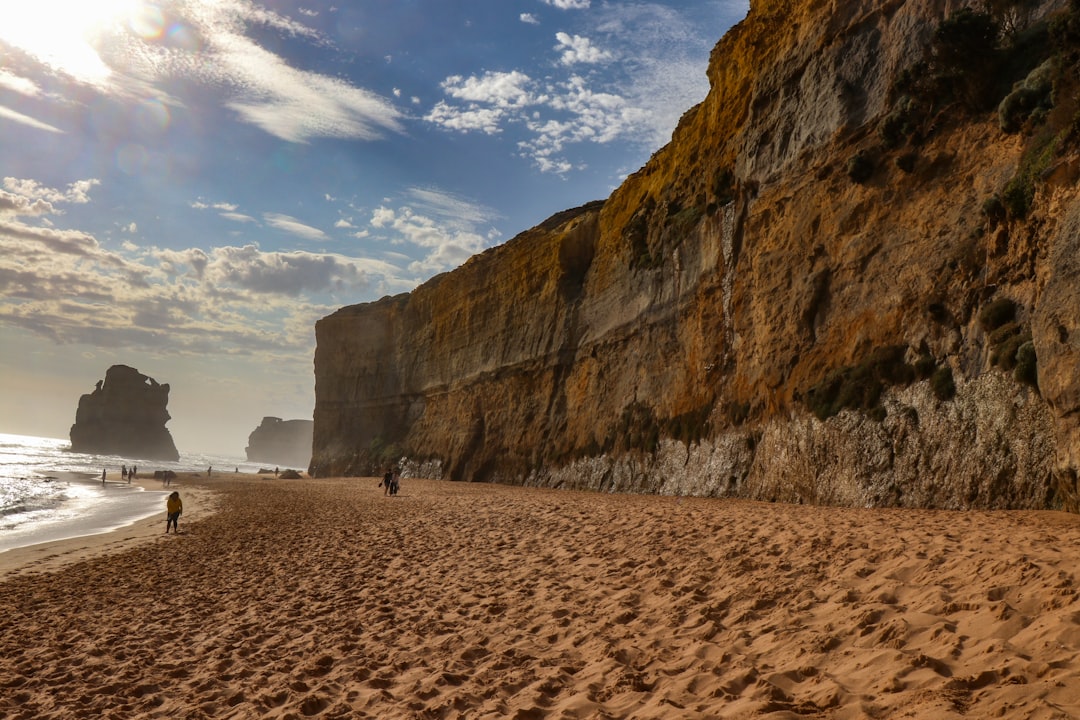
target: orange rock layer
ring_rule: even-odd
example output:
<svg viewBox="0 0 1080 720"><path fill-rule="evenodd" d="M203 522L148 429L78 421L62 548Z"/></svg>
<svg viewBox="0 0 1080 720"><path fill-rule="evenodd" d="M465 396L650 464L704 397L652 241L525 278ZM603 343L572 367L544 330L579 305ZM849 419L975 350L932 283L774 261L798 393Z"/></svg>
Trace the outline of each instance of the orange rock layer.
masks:
<svg viewBox="0 0 1080 720"><path fill-rule="evenodd" d="M1063 0L1042 3L1030 16L1016 19L995 70L949 71L936 51L956 3L927 1L804 2L761 2L717 44L710 63L711 94L684 116L671 141L605 201L565 212L406 294L340 310L317 323L314 471L321 474L363 474L402 458L451 479L673 494L728 495L795 502L924 507L1078 507L1080 376L1075 370L1080 336L1080 212L1076 53L1059 38L1080 11ZM1055 62L1054 101L1015 131L1003 131L996 106L1044 60ZM1021 213L1008 199L1024 177L1035 193ZM963 101L975 81L997 93L992 104Z"/></svg>

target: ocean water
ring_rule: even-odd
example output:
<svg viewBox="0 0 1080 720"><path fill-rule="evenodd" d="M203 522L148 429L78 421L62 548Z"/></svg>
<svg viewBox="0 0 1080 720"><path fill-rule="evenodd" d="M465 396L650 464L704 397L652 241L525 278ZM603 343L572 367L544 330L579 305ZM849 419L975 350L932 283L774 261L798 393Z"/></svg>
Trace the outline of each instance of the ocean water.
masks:
<svg viewBox="0 0 1080 720"><path fill-rule="evenodd" d="M122 481L121 466L137 466L141 477L156 470L173 470L178 472L205 471L209 465L222 472L238 469L242 472L256 472L260 467L241 458L199 454L182 454L178 462L69 452L70 442L62 439L5 434L0 434L0 552L40 542L114 530L163 511L165 492L153 490L155 481L145 482L147 491ZM106 484L101 483L102 470L106 470Z"/></svg>

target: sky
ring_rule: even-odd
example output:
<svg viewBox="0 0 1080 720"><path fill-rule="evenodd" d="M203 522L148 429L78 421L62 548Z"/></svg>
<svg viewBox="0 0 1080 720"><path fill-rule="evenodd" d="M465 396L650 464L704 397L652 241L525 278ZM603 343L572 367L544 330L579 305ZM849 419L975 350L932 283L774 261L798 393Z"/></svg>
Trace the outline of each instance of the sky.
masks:
<svg viewBox="0 0 1080 720"><path fill-rule="evenodd" d="M264 416L311 419L314 406L314 322L339 308L405 292L560 212L606 196L669 140L681 114L706 97L708 54L727 30L747 15L749 0L662 0L639 2L592 0L162 0L34 0L0 5L0 432L67 439L79 401L114 364L129 365L170 387L168 427L180 452L243 456L248 437Z"/></svg>

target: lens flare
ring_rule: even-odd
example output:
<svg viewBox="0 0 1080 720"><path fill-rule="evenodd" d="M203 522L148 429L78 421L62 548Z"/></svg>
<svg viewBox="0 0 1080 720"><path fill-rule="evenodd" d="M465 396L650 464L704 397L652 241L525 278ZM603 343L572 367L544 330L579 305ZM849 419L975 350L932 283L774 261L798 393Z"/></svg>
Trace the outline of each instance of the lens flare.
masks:
<svg viewBox="0 0 1080 720"><path fill-rule="evenodd" d="M139 128L145 132L160 133L167 129L171 118L169 107L157 99L146 99L141 102L136 110L135 116Z"/></svg>
<svg viewBox="0 0 1080 720"><path fill-rule="evenodd" d="M104 35L114 32L144 5L140 0L35 0L31 2L5 2L0 25L0 42L21 49L41 62L82 82L96 85L104 83L112 72L99 53L99 43Z"/></svg>
<svg viewBox="0 0 1080 720"><path fill-rule="evenodd" d="M166 22L164 14L158 6L140 3L129 16L129 26L134 33L145 40L157 40L164 36L166 28Z"/></svg>

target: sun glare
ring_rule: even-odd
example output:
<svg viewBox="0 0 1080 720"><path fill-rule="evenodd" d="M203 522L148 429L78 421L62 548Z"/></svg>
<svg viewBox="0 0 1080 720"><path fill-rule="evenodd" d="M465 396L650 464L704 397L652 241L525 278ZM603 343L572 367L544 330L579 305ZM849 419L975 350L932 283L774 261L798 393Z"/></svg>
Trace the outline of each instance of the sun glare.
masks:
<svg viewBox="0 0 1080 720"><path fill-rule="evenodd" d="M80 81L90 84L102 84L110 76L111 70L102 60L99 51L100 40L107 34L135 23L141 15L142 3L138 0L29 0L8 3L0 15L0 41L20 49L43 63Z"/></svg>

